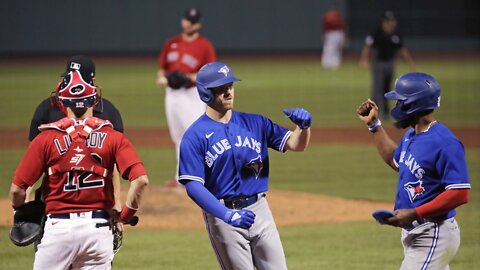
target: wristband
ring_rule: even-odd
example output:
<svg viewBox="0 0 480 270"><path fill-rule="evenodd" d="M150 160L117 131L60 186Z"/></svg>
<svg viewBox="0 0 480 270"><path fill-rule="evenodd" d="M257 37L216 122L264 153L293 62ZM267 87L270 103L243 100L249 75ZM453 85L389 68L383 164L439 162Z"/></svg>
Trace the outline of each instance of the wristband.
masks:
<svg viewBox="0 0 480 270"><path fill-rule="evenodd" d="M128 223L133 217L137 211L139 209L135 209L131 208L126 204L125 204L122 209L121 213L120 214L120 221L125 222L123 223Z"/></svg>
<svg viewBox="0 0 480 270"><path fill-rule="evenodd" d="M382 124L383 123L379 120L381 119L375 119L377 120L373 123L369 125L368 124L368 129L371 133L375 133L377 130Z"/></svg>

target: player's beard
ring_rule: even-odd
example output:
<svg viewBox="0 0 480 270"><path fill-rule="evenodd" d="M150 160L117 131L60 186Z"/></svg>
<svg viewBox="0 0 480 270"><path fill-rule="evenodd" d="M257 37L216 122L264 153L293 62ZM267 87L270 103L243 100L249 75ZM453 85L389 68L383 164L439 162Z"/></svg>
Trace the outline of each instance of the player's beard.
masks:
<svg viewBox="0 0 480 270"><path fill-rule="evenodd" d="M224 102L223 106L225 110L229 110L233 109L234 105L234 103L233 98L232 100L228 102Z"/></svg>
<svg viewBox="0 0 480 270"><path fill-rule="evenodd" d="M433 110L425 110L427 111L418 112L409 117L409 118L398 121L394 123L394 126L398 129L404 129L410 127L414 127L418 122L420 117L430 114Z"/></svg>
<svg viewBox="0 0 480 270"><path fill-rule="evenodd" d="M185 27L183 30L183 34L188 37L191 38L198 34L200 29L200 25L194 24L189 27Z"/></svg>
<svg viewBox="0 0 480 270"><path fill-rule="evenodd" d="M398 129L403 129L413 126L415 122L413 118L406 118L408 119L401 120L394 123L394 126Z"/></svg>
<svg viewBox="0 0 480 270"><path fill-rule="evenodd" d="M195 36L198 32L198 30L194 30L190 31L184 31L184 33L186 36L191 37Z"/></svg>

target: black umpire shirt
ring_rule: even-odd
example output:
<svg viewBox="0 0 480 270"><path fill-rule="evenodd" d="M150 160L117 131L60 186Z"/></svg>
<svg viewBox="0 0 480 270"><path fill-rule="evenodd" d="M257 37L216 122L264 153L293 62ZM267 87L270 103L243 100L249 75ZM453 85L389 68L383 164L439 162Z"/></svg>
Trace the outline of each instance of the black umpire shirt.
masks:
<svg viewBox="0 0 480 270"><path fill-rule="evenodd" d="M57 121L65 117L64 113L61 111L56 103L51 101L52 100L56 101L56 97L52 97L44 100L38 105L31 121L30 130L28 139L31 141L41 132L37 129L39 125ZM96 105L93 110L93 116L101 119L108 120L113 124L114 129L118 131L123 133L124 129L123 126L123 122L120 113L112 103L106 99L102 98Z"/></svg>
<svg viewBox="0 0 480 270"><path fill-rule="evenodd" d="M366 41L366 45L375 49L376 50L375 59L376 60L388 62L393 60L398 50L403 47L403 39L401 35L396 31L390 34L384 32L383 29L379 28L374 33L367 36Z"/></svg>

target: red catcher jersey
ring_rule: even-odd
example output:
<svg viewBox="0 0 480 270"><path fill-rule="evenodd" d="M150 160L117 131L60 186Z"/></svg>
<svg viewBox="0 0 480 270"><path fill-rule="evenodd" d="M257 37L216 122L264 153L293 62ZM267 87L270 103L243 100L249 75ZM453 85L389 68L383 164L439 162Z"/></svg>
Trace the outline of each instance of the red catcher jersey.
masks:
<svg viewBox="0 0 480 270"><path fill-rule="evenodd" d="M53 214L58 213L79 212L100 209L110 210L114 204L112 177L111 172L106 178L86 171L76 174L70 172L52 175L48 175L48 168L56 164L60 158L68 149L71 142L70 136L65 132L53 129L49 129L40 133L31 143L15 172L13 183L23 188L31 186L45 173L42 190L46 205L46 213ZM143 165L131 143L123 134L115 130L110 126L105 126L92 132L86 140L86 144L92 156L104 167L109 171L113 171L116 162L120 173L124 178L128 178L129 168L136 164ZM129 178L134 179L140 175Z"/></svg>
<svg viewBox="0 0 480 270"><path fill-rule="evenodd" d="M197 73L200 68L207 63L214 62L216 57L214 48L210 41L201 35L198 36L195 40L188 42L183 39L182 35L179 35L167 40L159 56L159 67L167 72L180 71L184 73Z"/></svg>

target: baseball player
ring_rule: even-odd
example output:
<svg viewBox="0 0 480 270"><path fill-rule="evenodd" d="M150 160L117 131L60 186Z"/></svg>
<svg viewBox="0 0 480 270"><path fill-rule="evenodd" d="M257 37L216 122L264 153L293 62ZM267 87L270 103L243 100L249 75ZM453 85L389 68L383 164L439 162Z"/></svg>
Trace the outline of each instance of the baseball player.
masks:
<svg viewBox="0 0 480 270"><path fill-rule="evenodd" d="M338 69L341 63L342 53L342 48L344 44L345 40L344 23L344 19L340 11L333 5L324 15L322 19L323 41L324 39L321 61L322 66L327 69Z"/></svg>
<svg viewBox="0 0 480 270"><path fill-rule="evenodd" d="M385 220L384 223L402 228L402 242L404 249L404 259L400 269L449 269L449 263L455 255L460 245L460 231L455 217L456 213L455 208L468 202L470 185L463 144L459 141L445 125L437 121L434 116L434 109L440 106L440 87L435 78L425 73L408 73L398 77L393 90L385 94L386 98L397 102L391 113L392 117L396 120L395 127L404 128L410 127L398 144L393 141L382 127L378 114L378 107L371 99L362 103L356 111L362 122L366 124L373 137L378 151L383 160L398 173L398 186L394 211L395 215Z"/></svg>
<svg viewBox="0 0 480 270"><path fill-rule="evenodd" d="M56 122L42 125L38 128L43 131L32 141L15 172L10 191L10 199L14 209L21 207L25 200L25 190L36 182L44 172L47 176L42 187L46 217L43 236L35 254L34 269L110 269L113 256L113 238L111 225L118 219L123 223L131 223L138 208L142 195L148 184L148 179L143 165L130 142L119 132L114 130L110 121L92 117L93 108L97 100L96 87L91 76L75 70L68 73L59 84L58 97L68 116ZM113 211L114 201L112 174L115 163L124 178L130 180L130 186L122 211L117 217Z"/></svg>
<svg viewBox="0 0 480 270"><path fill-rule="evenodd" d="M199 70L196 81L198 91L201 100L207 104L206 112L188 128L181 142L180 153L179 182L183 183L190 198L203 209L204 218L213 249L222 269L287 269L286 262L280 237L266 198L268 187L269 164L268 147L283 153L287 150L302 151L307 147L310 137L311 115L306 110L299 108L283 110L297 126L295 130L291 131L274 123L266 117L259 115L234 111L234 90L233 83L238 80L226 64L219 62L213 62L204 66Z"/></svg>
<svg viewBox="0 0 480 270"><path fill-rule="evenodd" d="M189 8L185 13L181 21L182 33L167 40L159 56L159 67L157 79L157 85L161 87L166 87L165 103L165 107L167 122L171 138L175 145L177 163L174 178L167 182L167 186L175 187L179 185L178 180L178 166L179 150L181 139L186 129L201 115L205 112L205 104L199 100L195 84L196 75L200 67L207 63L215 61L216 56L214 48L210 41L199 33L202 26L201 21L201 15L197 8Z"/></svg>
<svg viewBox="0 0 480 270"><path fill-rule="evenodd" d="M49 97L43 100L37 107L32 118L30 128L28 140L31 141L41 132L38 128L40 125L57 121L65 117L66 116L66 112L63 106L61 105L56 92ZM103 97L99 97L98 101L93 108L93 116L101 119L108 120L112 123L114 129L123 133L123 122L120 114L116 107L109 101ZM87 56L77 55L70 58L67 62L65 72L60 76L63 77L70 71L77 70L82 74L90 74L95 84L96 82L96 70L94 61ZM120 183L118 171L114 169L113 179L115 190L115 196L116 204L115 209L119 211L121 210L120 190ZM27 189L27 200L31 200L30 195L32 189Z"/></svg>

